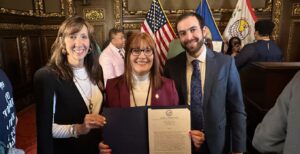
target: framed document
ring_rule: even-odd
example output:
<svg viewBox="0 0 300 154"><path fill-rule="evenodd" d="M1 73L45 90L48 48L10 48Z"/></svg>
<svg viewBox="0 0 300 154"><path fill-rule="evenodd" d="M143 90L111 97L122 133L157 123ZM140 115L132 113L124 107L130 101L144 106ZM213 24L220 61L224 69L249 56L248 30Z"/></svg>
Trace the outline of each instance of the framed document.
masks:
<svg viewBox="0 0 300 154"><path fill-rule="evenodd" d="M190 110L187 108L152 109L150 108L148 111L148 125L149 147L149 154L176 153L184 153L186 154L191 153L191 140L188 132L191 130L190 114Z"/></svg>
<svg viewBox="0 0 300 154"><path fill-rule="evenodd" d="M104 108L102 114L102 115L106 117L107 124L104 125L103 130L103 135L104 143L110 146L114 154L121 154L126 153L135 154L162 153L191 153L191 140L189 136L190 126L190 110L186 107L177 106L175 107L154 107L150 108L146 107L113 108Z"/></svg>
<svg viewBox="0 0 300 154"><path fill-rule="evenodd" d="M106 117L107 124L104 125L103 130L103 135L104 143L110 146L113 154L122 154L126 153L135 154L148 154L148 144L147 111L147 107L131 107L129 108L104 108L102 115Z"/></svg>

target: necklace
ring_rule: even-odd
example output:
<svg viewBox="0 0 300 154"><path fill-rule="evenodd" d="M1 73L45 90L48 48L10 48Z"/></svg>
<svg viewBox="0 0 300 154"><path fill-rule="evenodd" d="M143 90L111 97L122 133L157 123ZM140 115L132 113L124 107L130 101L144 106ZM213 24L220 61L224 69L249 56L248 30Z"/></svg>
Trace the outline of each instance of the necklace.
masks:
<svg viewBox="0 0 300 154"><path fill-rule="evenodd" d="M93 104L91 100L92 96L92 85L90 81L88 81L91 95L90 98L88 96L83 89L78 81L76 77L74 77L75 81L77 84L80 90L88 101L88 107L89 113L92 113L93 108Z"/></svg>
<svg viewBox="0 0 300 154"><path fill-rule="evenodd" d="M148 99L150 90L151 82L151 80L150 80L147 93L146 100L145 101L145 105L143 106L147 106ZM132 87L131 85L131 90L132 94L135 107L137 107L137 106L134 94Z"/></svg>

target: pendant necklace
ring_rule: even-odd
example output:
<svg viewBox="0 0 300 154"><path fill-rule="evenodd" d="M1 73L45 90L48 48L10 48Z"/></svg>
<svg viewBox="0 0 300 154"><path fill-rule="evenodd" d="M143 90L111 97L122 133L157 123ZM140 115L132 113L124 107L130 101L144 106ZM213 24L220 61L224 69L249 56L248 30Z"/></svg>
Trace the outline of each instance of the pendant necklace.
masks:
<svg viewBox="0 0 300 154"><path fill-rule="evenodd" d="M91 94L90 99L83 89L78 81L79 80L87 80L88 78L88 77L84 79L81 79L79 78L75 75L74 74L75 83L76 81L80 90L88 101L88 107L89 113L92 113L93 108L93 104L91 100L92 96L92 85L90 81L86 81L89 83L90 92Z"/></svg>

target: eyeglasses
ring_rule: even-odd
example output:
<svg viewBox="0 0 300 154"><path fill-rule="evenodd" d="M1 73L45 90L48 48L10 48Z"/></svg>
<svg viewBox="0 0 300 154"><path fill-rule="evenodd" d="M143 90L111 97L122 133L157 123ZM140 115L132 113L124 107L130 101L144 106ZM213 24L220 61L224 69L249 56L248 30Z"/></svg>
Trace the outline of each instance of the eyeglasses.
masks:
<svg viewBox="0 0 300 154"><path fill-rule="evenodd" d="M132 48L131 50L131 54L134 56L138 56L142 53L140 52L145 52L143 53L147 56L151 56L153 53L153 49L151 48L139 49L141 48Z"/></svg>

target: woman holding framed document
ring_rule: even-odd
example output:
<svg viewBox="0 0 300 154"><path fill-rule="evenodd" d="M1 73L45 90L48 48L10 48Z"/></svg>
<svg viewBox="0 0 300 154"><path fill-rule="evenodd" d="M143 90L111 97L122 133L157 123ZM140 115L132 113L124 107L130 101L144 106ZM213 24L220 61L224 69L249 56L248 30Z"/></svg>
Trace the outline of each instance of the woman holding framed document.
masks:
<svg viewBox="0 0 300 154"><path fill-rule="evenodd" d="M128 107L151 106L174 106L178 105L179 101L174 81L161 76L159 67L159 63L158 54L154 40L148 34L139 32L140 33L133 33L126 43L125 50L125 73L122 75L113 79L108 80L106 87L107 100L105 106L110 107L121 107L119 108ZM99 144L100 152L103 153L111 153L111 150L107 144L106 146L105 141Z"/></svg>

